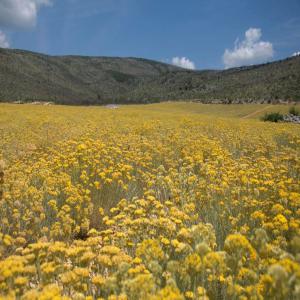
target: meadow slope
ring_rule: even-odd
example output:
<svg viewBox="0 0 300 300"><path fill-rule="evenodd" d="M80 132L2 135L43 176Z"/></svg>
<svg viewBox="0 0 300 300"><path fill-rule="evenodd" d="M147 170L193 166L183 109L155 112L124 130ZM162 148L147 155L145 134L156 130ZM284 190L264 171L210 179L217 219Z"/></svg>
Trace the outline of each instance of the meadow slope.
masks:
<svg viewBox="0 0 300 300"><path fill-rule="evenodd" d="M45 106L0 104L0 299L243 299L300 299L300 125L263 123L258 118L267 111L288 112L288 106L250 105L204 105L192 103L163 103L143 106L122 106L118 108Z"/></svg>

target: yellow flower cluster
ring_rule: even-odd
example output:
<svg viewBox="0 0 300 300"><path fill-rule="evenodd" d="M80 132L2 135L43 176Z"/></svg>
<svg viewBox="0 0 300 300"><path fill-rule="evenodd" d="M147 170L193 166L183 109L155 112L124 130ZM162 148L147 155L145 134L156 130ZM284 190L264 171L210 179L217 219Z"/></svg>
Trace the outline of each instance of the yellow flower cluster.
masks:
<svg viewBox="0 0 300 300"><path fill-rule="evenodd" d="M268 124L257 121L199 115L175 109L170 103L171 112L162 109L165 104L152 106L154 111L146 107L127 107L112 111L101 108L36 107L1 105L0 109L9 113L16 110L13 124L8 119L0 136L0 299L154 299L299 299L300 293L300 127L292 124Z"/></svg>

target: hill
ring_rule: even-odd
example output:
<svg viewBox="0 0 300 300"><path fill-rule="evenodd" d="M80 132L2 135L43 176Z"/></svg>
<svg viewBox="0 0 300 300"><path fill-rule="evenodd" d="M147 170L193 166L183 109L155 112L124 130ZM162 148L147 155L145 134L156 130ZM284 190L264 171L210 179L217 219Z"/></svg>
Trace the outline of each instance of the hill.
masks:
<svg viewBox="0 0 300 300"><path fill-rule="evenodd" d="M51 56L22 50L6 49L0 49L0 101L4 102L17 101L51 101L62 104L94 104L117 103L139 103L158 102L164 100L195 99L204 102L223 102L227 103L254 102L300 101L300 57L294 57L279 61L260 65L223 70L191 71L163 63L145 59L135 58L68 56Z"/></svg>

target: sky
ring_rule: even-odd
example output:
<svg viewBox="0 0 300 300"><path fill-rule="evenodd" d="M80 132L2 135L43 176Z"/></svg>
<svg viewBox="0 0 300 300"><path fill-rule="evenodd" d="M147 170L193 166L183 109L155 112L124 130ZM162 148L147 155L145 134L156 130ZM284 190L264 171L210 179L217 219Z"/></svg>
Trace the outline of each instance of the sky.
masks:
<svg viewBox="0 0 300 300"><path fill-rule="evenodd" d="M141 57L169 63L189 69L221 69L267 62L284 58L300 53L300 0L137 0L0 0L0 47L22 49L54 55L71 55Z"/></svg>

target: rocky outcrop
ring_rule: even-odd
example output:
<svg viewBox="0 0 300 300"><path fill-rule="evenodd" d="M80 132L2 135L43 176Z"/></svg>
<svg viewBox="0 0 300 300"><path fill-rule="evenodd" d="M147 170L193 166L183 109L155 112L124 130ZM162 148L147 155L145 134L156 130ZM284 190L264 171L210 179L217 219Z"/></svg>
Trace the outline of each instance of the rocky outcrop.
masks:
<svg viewBox="0 0 300 300"><path fill-rule="evenodd" d="M287 114L289 115L284 115L283 118L284 122L295 123L300 124L300 116L295 115L291 114Z"/></svg>

